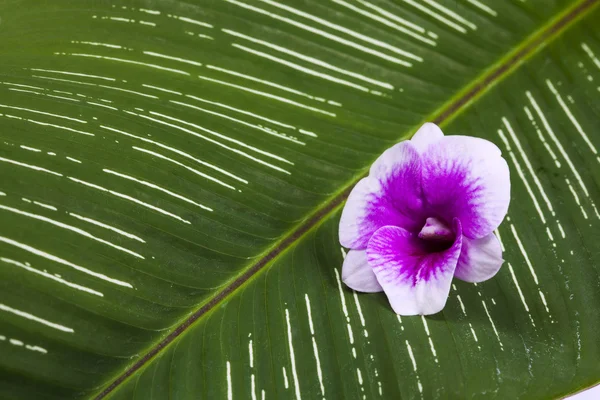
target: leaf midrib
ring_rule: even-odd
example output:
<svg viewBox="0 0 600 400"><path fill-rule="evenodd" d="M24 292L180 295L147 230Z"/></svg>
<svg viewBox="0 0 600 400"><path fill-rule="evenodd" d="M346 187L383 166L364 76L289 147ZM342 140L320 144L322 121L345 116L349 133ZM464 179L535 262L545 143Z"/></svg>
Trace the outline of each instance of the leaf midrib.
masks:
<svg viewBox="0 0 600 400"><path fill-rule="evenodd" d="M143 356L129 366L125 372L118 375L94 399L99 400L104 398L138 370L150 362L153 358L193 324L227 298L237 292L240 287L247 283L270 263L287 250L339 208L343 203L356 183L368 173L369 164L354 176L340 190L320 204L314 213L283 235L281 239L257 257L258 261L246 267L244 271L233 279L211 298L181 320L168 336L151 345ZM543 46L542 45L553 40L594 8L600 0L580 0L564 10L522 41L511 51L480 74L455 95L429 115L417 128L426 122L431 121L443 126L462 113L473 102L516 69L520 63L535 55ZM407 138L411 134L407 132L398 139Z"/></svg>

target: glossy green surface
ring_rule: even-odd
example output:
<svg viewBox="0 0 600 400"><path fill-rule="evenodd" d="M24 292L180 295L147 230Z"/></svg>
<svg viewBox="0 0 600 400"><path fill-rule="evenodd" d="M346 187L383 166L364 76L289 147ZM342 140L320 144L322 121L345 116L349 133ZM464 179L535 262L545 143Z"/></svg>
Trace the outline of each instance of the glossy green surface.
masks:
<svg viewBox="0 0 600 400"><path fill-rule="evenodd" d="M499 67L510 53L524 48L576 3L567 1L499 1L489 8L476 1L222 1L193 4L176 1L96 2L56 1L52 2L6 1L0 4L0 192L0 398L93 398L204 304L264 257L307 219L355 181L381 151L435 117L491 69ZM600 13L587 8L581 20L572 21L546 47L452 116L444 131L490 138L503 149L512 171L513 197L508 220L499 228L508 262L495 279L477 286L456 281L445 311L432 317L396 318L383 295L355 295L337 282L343 254L336 238L339 207L202 318L109 395L117 399L258 398L491 398L543 398L559 396L599 381L597 333L599 327L598 228L598 108L600 69Z"/></svg>

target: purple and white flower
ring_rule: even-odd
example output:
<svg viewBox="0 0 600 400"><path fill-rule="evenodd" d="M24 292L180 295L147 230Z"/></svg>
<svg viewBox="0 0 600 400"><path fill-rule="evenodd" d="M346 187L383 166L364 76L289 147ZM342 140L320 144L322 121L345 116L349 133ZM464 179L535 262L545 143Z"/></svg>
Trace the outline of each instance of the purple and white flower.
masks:
<svg viewBox="0 0 600 400"><path fill-rule="evenodd" d="M342 214L339 231L341 245L349 249L342 270L343 282L352 289L363 292L385 292L395 312L401 315L426 315L440 312L446 304L453 276L468 282L482 282L494 276L503 264L501 245L493 232L501 223L507 212L510 199L509 169L497 146L485 139L463 136L445 136L435 124L425 123L412 139L397 144L384 152L371 167L369 176L361 180L351 192Z"/></svg>

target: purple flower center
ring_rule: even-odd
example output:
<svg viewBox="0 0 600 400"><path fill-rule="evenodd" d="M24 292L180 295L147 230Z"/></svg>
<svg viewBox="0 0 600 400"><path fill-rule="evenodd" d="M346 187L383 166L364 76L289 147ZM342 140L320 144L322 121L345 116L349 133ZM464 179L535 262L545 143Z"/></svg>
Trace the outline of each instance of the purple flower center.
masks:
<svg viewBox="0 0 600 400"><path fill-rule="evenodd" d="M427 253L444 251L450 248L454 242L456 237L455 233L443 220L433 217L428 217L418 236Z"/></svg>

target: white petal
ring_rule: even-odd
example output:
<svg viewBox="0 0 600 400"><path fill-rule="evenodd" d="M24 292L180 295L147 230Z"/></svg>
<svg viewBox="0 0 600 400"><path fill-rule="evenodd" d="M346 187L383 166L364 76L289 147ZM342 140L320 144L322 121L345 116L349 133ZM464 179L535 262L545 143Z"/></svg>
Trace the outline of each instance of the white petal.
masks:
<svg viewBox="0 0 600 400"><path fill-rule="evenodd" d="M376 193L380 192L380 187L377 180L368 177L360 180L357 185L353 188L343 209L339 227L339 239L342 246L353 249L364 249L368 240L377 227L371 225L367 219L369 203L376 197Z"/></svg>
<svg viewBox="0 0 600 400"><path fill-rule="evenodd" d="M456 217L461 221L464 235L470 238L483 238L496 229L506 215L510 200L510 179L508 166L497 146L484 139L462 136L447 136L428 147L426 152L422 155L423 187L424 194L433 214L449 221Z"/></svg>
<svg viewBox="0 0 600 400"><path fill-rule="evenodd" d="M342 269L342 281L349 287L354 290L361 292L381 292L383 289L377 280L372 268L368 264L365 250L350 250L345 257Z"/></svg>
<svg viewBox="0 0 600 400"><path fill-rule="evenodd" d="M369 176L359 181L350 194L342 213L339 229L340 244L345 247L358 250L365 249L369 239L376 230L385 225L394 225L404 227L408 229L421 229L425 217L422 213L421 181L421 167L419 155L409 141L405 141L385 151L373 165Z"/></svg>
<svg viewBox="0 0 600 400"><path fill-rule="evenodd" d="M440 128L436 124L428 122L423 125L414 135L411 140L411 142L415 147L419 153L423 153L429 145L438 141L445 136L444 135Z"/></svg>
<svg viewBox="0 0 600 400"><path fill-rule="evenodd" d="M501 244L493 233L481 239L473 239L463 238L463 245L457 267L455 272L455 276L463 281L472 282L481 282L491 278L498 272L503 262Z"/></svg>

